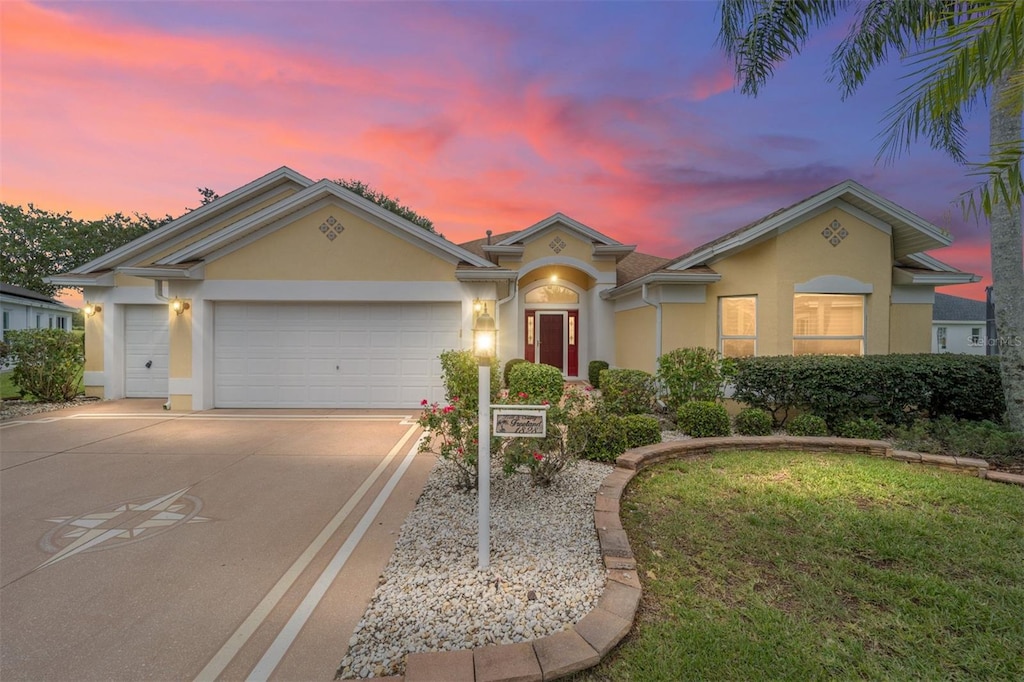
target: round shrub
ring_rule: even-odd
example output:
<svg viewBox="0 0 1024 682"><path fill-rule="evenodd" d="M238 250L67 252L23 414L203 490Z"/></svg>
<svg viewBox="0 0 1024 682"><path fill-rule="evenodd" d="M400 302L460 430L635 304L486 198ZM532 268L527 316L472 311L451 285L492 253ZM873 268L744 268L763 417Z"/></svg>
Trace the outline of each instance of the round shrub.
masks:
<svg viewBox="0 0 1024 682"><path fill-rule="evenodd" d="M710 401L689 401L680 407L677 414L677 424L680 430L695 438L726 436L730 435L730 427L728 414L724 406L718 403Z"/></svg>
<svg viewBox="0 0 1024 682"><path fill-rule="evenodd" d="M795 436L828 436L828 428L824 419L815 415L809 414L802 414L788 421L786 425L786 433Z"/></svg>
<svg viewBox="0 0 1024 682"><path fill-rule="evenodd" d="M514 358L506 361L503 371L503 385L507 388L510 384L510 374L511 370L515 365L528 362L528 361L522 358Z"/></svg>
<svg viewBox="0 0 1024 682"><path fill-rule="evenodd" d="M588 367L588 381L594 389L600 388L600 372L609 368L609 363L602 360L594 360L589 362Z"/></svg>
<svg viewBox="0 0 1024 682"><path fill-rule="evenodd" d="M771 435L773 426L773 421L771 416L764 410L757 408L745 408L735 417L735 426L736 430L740 435L749 436L764 436Z"/></svg>
<svg viewBox="0 0 1024 682"><path fill-rule="evenodd" d="M633 414L646 414L653 411L656 399L656 385L654 376L641 370L627 369L607 369L600 372L600 384L605 411L618 415Z"/></svg>
<svg viewBox="0 0 1024 682"><path fill-rule="evenodd" d="M626 429L623 425L623 418L615 415L599 415L593 412L582 412L571 419L568 426L568 437L572 447L580 452L580 457L587 460L599 462L612 462L627 449Z"/></svg>
<svg viewBox="0 0 1024 682"><path fill-rule="evenodd" d="M561 400L564 388L564 382L561 371L555 367L545 364L525 362L513 366L509 373L509 392L510 398L515 398L524 393L529 404L542 404L545 400L552 405L558 405Z"/></svg>
<svg viewBox="0 0 1024 682"><path fill-rule="evenodd" d="M837 432L839 436L847 438L853 438L875 440L883 438L884 434L884 429L881 423L873 419L858 418L846 421L839 426Z"/></svg>
<svg viewBox="0 0 1024 682"><path fill-rule="evenodd" d="M639 447L662 442L662 436L659 422L656 417L645 415L627 415L621 418L625 432L627 448Z"/></svg>

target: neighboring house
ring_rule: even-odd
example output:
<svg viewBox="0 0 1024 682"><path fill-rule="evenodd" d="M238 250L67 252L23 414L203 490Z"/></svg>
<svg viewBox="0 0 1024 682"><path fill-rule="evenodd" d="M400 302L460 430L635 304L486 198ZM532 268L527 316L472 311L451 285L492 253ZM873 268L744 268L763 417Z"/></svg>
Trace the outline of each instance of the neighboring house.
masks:
<svg viewBox="0 0 1024 682"><path fill-rule="evenodd" d="M924 352L928 351L934 287L977 280L923 253L951 243L944 231L854 182L844 182L673 260L646 255L560 213L522 230L457 245L404 220L328 180L314 181L283 167L53 281L84 288L86 300L100 307L86 322L86 391L99 397L165 396L174 410L227 407L415 407L424 399L444 399L438 354L445 349L470 347L475 308L482 303L497 321L500 359L523 358L558 366L567 378L585 378L590 360L606 360L614 366L654 370L657 355L680 346L709 346L729 354L852 353Z"/></svg>
<svg viewBox="0 0 1024 682"><path fill-rule="evenodd" d="M15 285L0 283L0 311L2 311L2 330L0 330L0 340L11 330L51 328L70 330L72 326L72 315L77 311L43 294Z"/></svg>
<svg viewBox="0 0 1024 682"><path fill-rule="evenodd" d="M986 332L986 302L978 301L944 294L936 293L932 315L932 328L931 353L960 353L984 355L988 344Z"/></svg>

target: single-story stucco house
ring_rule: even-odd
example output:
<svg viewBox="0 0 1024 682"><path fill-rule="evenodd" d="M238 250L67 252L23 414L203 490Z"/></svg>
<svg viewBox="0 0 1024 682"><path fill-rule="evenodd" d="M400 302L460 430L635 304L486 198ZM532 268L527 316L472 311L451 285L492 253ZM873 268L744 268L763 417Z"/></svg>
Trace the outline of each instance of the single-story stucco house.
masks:
<svg viewBox="0 0 1024 682"><path fill-rule="evenodd" d="M0 341L8 331L27 329L40 329L53 328L67 330L72 329L72 317L76 310L44 294L19 286L0 282L0 313L2 313L2 329L0 335Z"/></svg>
<svg viewBox="0 0 1024 682"><path fill-rule="evenodd" d="M934 287L976 281L976 277L939 262L924 252L951 244L951 237L936 226L851 180L840 183L672 260L649 255L560 213L513 233L492 235L457 246L326 180L316 181L283 167L53 281L83 289L87 301L99 307L86 321L86 391L99 397L166 396L173 410L231 407L414 407L423 399L443 400L438 354L445 349L470 347L475 308L484 305L497 322L500 359L523 358L558 366L568 379L585 378L590 360L652 371L659 355L677 347L707 346L731 355L757 354L929 352Z"/></svg>
<svg viewBox="0 0 1024 682"><path fill-rule="evenodd" d="M983 355L987 354L986 311L986 302L944 294L936 293L933 306L931 352L936 353L959 353Z"/></svg>

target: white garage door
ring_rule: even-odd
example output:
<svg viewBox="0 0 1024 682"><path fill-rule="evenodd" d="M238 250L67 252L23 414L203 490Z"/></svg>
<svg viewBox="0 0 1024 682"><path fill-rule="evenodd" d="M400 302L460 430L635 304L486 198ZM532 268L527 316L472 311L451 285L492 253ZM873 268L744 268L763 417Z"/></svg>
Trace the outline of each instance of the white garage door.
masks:
<svg viewBox="0 0 1024 682"><path fill-rule="evenodd" d="M168 308L164 305L129 305L124 308L125 336L124 342L125 354L125 396L132 397L168 398L169 339L168 330Z"/></svg>
<svg viewBox="0 0 1024 682"><path fill-rule="evenodd" d="M418 406L423 398L442 401L444 394L438 353L460 346L461 306L457 303L427 303L393 304L383 303L305 304L217 303L215 315L215 403L217 407L369 407L408 408Z"/></svg>

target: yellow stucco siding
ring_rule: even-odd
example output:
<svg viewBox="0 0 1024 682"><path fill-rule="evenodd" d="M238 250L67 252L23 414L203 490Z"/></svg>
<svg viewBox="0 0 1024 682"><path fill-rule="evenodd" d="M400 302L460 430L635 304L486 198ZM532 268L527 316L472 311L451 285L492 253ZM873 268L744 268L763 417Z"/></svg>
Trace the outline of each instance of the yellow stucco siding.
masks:
<svg viewBox="0 0 1024 682"><path fill-rule="evenodd" d="M206 265L206 279L267 280L425 281L455 281L455 268L453 264L337 206L327 206ZM344 230L332 241L318 228L331 216L344 226Z"/></svg>
<svg viewBox="0 0 1024 682"><path fill-rule="evenodd" d="M575 233L562 229L556 229L544 230L524 245L523 262L527 263L540 258L557 257L574 258L586 262L590 262L592 257L592 245L589 241L584 241ZM551 247L551 243L560 240L566 244L557 252Z"/></svg>
<svg viewBox="0 0 1024 682"><path fill-rule="evenodd" d="M649 305L638 308L617 312L615 316L615 367L639 369L650 372L655 371L655 351L654 334L656 319L655 309Z"/></svg>
<svg viewBox="0 0 1024 682"><path fill-rule="evenodd" d="M932 304L894 304L891 307L890 322L889 353L931 353Z"/></svg>
<svg viewBox="0 0 1024 682"><path fill-rule="evenodd" d="M789 306L780 306L779 331L789 330L791 336L793 324L792 295L795 285L823 275L835 275L847 277L872 285L873 291L866 298L865 354L883 354L889 352L889 338L892 257L891 236L836 207L779 236L777 250L779 294L784 295L789 292ZM834 247L821 233L836 220L849 234ZM783 353L792 352L791 345L788 350L780 349Z"/></svg>
<svg viewBox="0 0 1024 682"><path fill-rule="evenodd" d="M153 280L144 278L131 276L120 273L115 273L114 281L116 287L144 287L151 291L154 287L154 283Z"/></svg>
<svg viewBox="0 0 1024 682"><path fill-rule="evenodd" d="M179 242L175 241L172 246L157 253L145 262L151 264L187 246L247 217L296 193L299 189L292 187L284 187L273 193L269 194L263 200L244 210L222 219L210 222L199 231L189 236L187 240Z"/></svg>
<svg viewBox="0 0 1024 682"><path fill-rule="evenodd" d="M728 296L757 296L757 355L790 355L793 350L793 305L796 286L824 276L840 276L871 285L873 292L865 296L866 338L865 353L890 353L890 308L892 252L890 235L838 208L834 208L761 243L711 263L711 267L722 276L721 281L707 285L707 299L701 312L696 305L670 313L670 304L665 304L663 316L663 349L696 345L718 348L719 299ZM838 221L848 234L836 247L820 233L834 221ZM815 293L839 293L823 291Z"/></svg>
<svg viewBox="0 0 1024 682"><path fill-rule="evenodd" d="M169 378L190 378L192 374L192 310L186 310L180 315L171 313L169 324Z"/></svg>
<svg viewBox="0 0 1024 682"><path fill-rule="evenodd" d="M588 290L595 285L595 280L584 272L568 266L545 266L532 271L523 276L519 281L519 287L522 289L540 280L550 280L552 276L557 277L559 282L569 282L581 289Z"/></svg>
<svg viewBox="0 0 1024 682"><path fill-rule="evenodd" d="M102 309L99 313L85 318L85 332L84 336L85 354L84 371L104 371L103 314Z"/></svg>
<svg viewBox="0 0 1024 682"><path fill-rule="evenodd" d="M170 406L170 410L175 411L189 411L193 410L193 396L189 394L172 394L169 398Z"/></svg>
<svg viewBox="0 0 1024 682"><path fill-rule="evenodd" d="M678 348L702 347L715 348L717 341L714 335L709 336L707 329L707 308L709 303L667 303L662 305L662 352L665 353Z"/></svg>
<svg viewBox="0 0 1024 682"><path fill-rule="evenodd" d="M779 276L778 239L773 239L747 249L713 264L712 268L723 276L720 281L708 285L703 328L705 347L718 349L719 324L719 298L730 296L757 296L756 326L758 355L790 354L791 350L789 330L780 336L780 324L787 324L791 329L792 311L784 312L780 308L792 308L792 289L786 294L780 294Z"/></svg>

